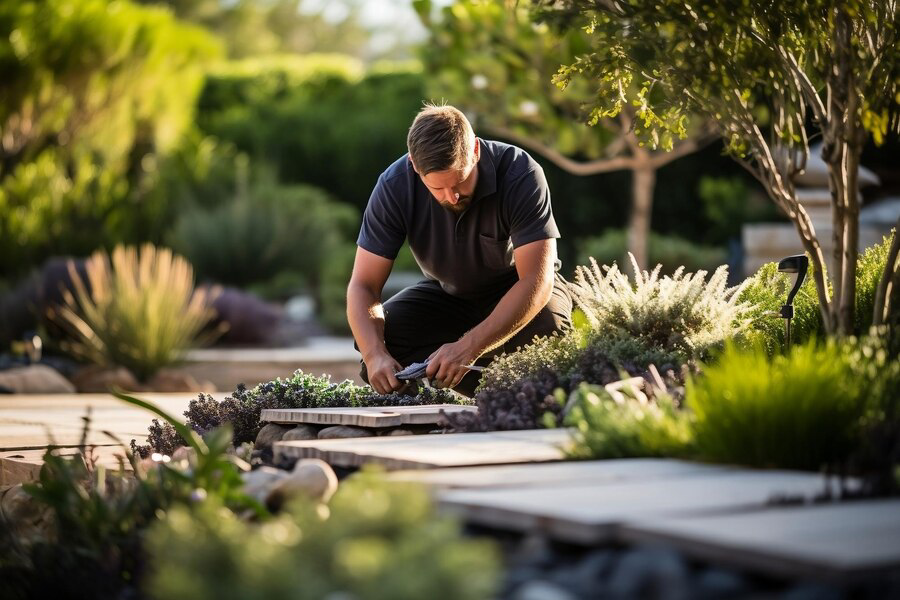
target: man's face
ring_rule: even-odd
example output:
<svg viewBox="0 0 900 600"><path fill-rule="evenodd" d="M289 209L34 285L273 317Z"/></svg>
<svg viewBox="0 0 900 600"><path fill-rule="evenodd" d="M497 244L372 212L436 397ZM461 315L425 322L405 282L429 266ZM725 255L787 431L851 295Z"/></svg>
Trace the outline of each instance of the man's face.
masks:
<svg viewBox="0 0 900 600"><path fill-rule="evenodd" d="M473 162L469 168L460 170L455 169L432 172L420 177L440 206L457 214L464 212L471 203L477 182L477 162Z"/></svg>

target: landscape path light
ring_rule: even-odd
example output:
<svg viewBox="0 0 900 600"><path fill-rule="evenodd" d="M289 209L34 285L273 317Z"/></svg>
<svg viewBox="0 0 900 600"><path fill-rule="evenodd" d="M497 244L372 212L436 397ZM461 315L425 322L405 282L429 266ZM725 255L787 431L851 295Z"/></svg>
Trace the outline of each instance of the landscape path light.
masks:
<svg viewBox="0 0 900 600"><path fill-rule="evenodd" d="M791 344L791 321L794 315L793 300L805 280L808 268L809 260L805 253L784 258L778 263L778 271L782 273L797 274L794 285L789 294L785 303L781 308L779 316L785 319L786 328L785 345L785 349L789 348Z"/></svg>

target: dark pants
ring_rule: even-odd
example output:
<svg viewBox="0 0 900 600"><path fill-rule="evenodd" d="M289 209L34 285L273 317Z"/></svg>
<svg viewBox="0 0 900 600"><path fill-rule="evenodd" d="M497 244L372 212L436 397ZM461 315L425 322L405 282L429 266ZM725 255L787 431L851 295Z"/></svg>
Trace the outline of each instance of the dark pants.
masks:
<svg viewBox="0 0 900 600"><path fill-rule="evenodd" d="M426 280L403 290L384 303L385 319L385 343L390 354L403 366L423 361L442 345L459 340L464 334L487 318L504 294L495 295L477 299L464 299L446 293L436 281ZM496 354L511 352L531 342L535 335L544 336L557 331L567 331L571 326L572 299L565 281L557 273L550 301L535 318L500 347L481 357L475 364L487 365ZM480 373L471 370L454 389L467 396L472 396L480 378ZM368 383L366 367L362 362L361 377Z"/></svg>

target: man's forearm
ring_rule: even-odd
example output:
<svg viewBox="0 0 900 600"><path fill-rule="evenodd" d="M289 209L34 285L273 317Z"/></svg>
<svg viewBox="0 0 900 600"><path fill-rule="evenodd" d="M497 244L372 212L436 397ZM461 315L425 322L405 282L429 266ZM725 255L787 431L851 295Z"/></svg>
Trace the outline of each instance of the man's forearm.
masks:
<svg viewBox="0 0 900 600"><path fill-rule="evenodd" d="M364 360L368 360L372 356L382 352L388 352L384 343L384 312L380 299L370 290L364 287L350 285L347 291L347 313L348 323Z"/></svg>
<svg viewBox="0 0 900 600"><path fill-rule="evenodd" d="M549 302L553 288L553 275L540 274L532 278L518 280L502 298L487 318L467 333L460 339L470 345L475 355L479 356L500 346L531 321Z"/></svg>

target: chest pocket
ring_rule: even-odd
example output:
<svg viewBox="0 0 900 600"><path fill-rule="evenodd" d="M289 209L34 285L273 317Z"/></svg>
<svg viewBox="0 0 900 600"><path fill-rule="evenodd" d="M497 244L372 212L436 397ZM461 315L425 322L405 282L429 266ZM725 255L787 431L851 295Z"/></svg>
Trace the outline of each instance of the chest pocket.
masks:
<svg viewBox="0 0 900 600"><path fill-rule="evenodd" d="M482 256L485 266L491 269L501 270L510 268L513 256L512 251L512 246L509 239L496 239L484 234L479 234L479 239Z"/></svg>

